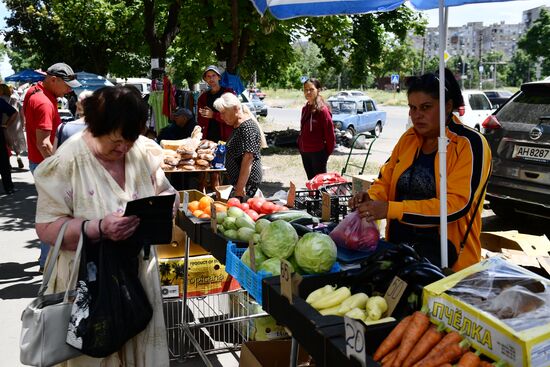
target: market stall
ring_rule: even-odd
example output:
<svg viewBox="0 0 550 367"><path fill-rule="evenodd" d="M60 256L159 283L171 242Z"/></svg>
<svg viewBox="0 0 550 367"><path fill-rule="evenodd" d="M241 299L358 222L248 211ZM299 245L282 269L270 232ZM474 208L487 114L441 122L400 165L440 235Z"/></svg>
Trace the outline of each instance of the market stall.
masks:
<svg viewBox="0 0 550 367"><path fill-rule="evenodd" d="M540 325L528 330L516 330L506 325L506 320L498 320L507 309L515 310L515 303L501 305L496 315L487 312L487 307L475 302L463 307L464 300L459 302L451 289L465 279L479 279L472 275L479 271L487 271L498 260L490 259L448 277L444 276L439 269L418 256L410 247L378 241L375 251L360 252L338 247L334 266L317 274L290 277L292 303L289 299L284 279L260 268L262 261L257 262L260 254L250 255L250 244L259 253L262 247L252 244L260 239L265 228L278 220L286 221L299 235L295 241L316 230L320 233L331 231L340 218L330 222L321 222L305 210L283 210L273 214L265 214L255 221L250 217L244 218L245 210L254 207L260 211L264 204L273 210L278 204L264 200L250 201L246 207L241 203L216 201L197 191L190 190L181 192L182 208L176 223L186 234L185 245L186 249L182 264L193 264L193 246L202 246L228 275L213 293L198 296L188 289L190 279L189 268L183 265L183 287L176 310L181 315L172 327L179 332L177 339L179 358L199 354L208 366L206 354L227 349L236 349L251 339L256 320L270 314L279 326L277 337L292 336L292 346L300 345L315 362L315 366L360 365L372 366L385 365L375 353L384 339L405 319L414 315L424 306L424 315L429 321L424 332L437 328L440 337L461 331L461 345L453 362L469 351L487 362L496 361L498 366L543 366L548 347L548 321L545 316L536 316L546 309L549 281L524 269L514 271L516 280L535 279L529 282L527 289L531 294L519 293L529 301L519 308L536 319ZM360 313L346 315L306 301L313 292L328 285L335 291L341 288L349 289L348 299L363 293L370 299L383 298L389 306L377 316L384 322L372 324L367 306L361 304ZM355 320L365 329L358 329L364 342L363 359L350 356L349 339L346 335L350 320ZM299 207L307 200L318 200L313 204L304 204L304 208L318 212L323 203L322 195L303 195L296 189L293 205ZM196 218L189 209L189 203L202 200L211 202L211 218ZM505 287L493 288L492 295L507 302ZM261 341L246 348L247 361L250 353L260 353ZM505 342L500 335L518 335L521 341ZM469 296L465 287L461 287L462 298ZM291 347L290 359L298 358ZM469 313L466 321L457 315ZM220 345L212 339L227 339ZM477 320L485 320L486 326L481 327ZM338 202L337 194L328 201ZM239 281L238 288L233 288L235 279ZM177 302L167 298L166 304ZM242 218L239 222L231 215ZM204 333L210 335L205 342Z"/></svg>

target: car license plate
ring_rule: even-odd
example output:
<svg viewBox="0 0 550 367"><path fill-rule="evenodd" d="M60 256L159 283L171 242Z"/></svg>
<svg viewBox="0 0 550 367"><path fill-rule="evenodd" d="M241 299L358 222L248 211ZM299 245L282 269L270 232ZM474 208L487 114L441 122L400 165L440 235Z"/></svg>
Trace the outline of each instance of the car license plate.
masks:
<svg viewBox="0 0 550 367"><path fill-rule="evenodd" d="M515 145L513 153L512 158L521 158L531 160L541 161L546 162L550 162L550 149L546 148L532 147Z"/></svg>

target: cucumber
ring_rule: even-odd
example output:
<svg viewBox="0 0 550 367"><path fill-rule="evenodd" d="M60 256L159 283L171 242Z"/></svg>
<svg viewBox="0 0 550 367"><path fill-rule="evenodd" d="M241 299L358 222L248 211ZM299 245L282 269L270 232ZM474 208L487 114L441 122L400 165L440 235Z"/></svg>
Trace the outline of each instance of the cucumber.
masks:
<svg viewBox="0 0 550 367"><path fill-rule="evenodd" d="M298 235L299 236L301 237L308 233L312 232L312 229L303 225L293 222L289 222L296 231Z"/></svg>
<svg viewBox="0 0 550 367"><path fill-rule="evenodd" d="M263 216L262 218L266 219L270 221L283 220L289 222L296 219L301 218L311 218L312 216L306 212L299 210L290 210L286 211L278 212Z"/></svg>

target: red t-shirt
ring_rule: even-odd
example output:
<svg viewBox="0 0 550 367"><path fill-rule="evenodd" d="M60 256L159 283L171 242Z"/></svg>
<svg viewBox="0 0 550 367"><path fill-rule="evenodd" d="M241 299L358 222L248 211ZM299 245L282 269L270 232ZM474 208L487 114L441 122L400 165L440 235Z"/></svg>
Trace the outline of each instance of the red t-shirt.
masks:
<svg viewBox="0 0 550 367"><path fill-rule="evenodd" d="M45 89L42 82L38 82L37 84L29 88L25 96L23 106L26 123L25 122L28 150L28 159L34 163L38 163L43 162L44 158L36 146L36 129L50 131L50 141L53 144L57 128L61 122L60 116L57 107L57 99L52 93Z"/></svg>

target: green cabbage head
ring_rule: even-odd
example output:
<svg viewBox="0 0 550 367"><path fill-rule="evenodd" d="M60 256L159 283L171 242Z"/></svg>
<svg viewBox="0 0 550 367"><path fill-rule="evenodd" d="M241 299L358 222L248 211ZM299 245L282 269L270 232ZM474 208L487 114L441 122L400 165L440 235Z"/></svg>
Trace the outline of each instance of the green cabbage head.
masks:
<svg viewBox="0 0 550 367"><path fill-rule="evenodd" d="M293 254L295 245L298 240L298 235L295 229L287 222L283 220L277 220L272 222L261 231L260 242L261 248L265 255L270 258L286 259Z"/></svg>
<svg viewBox="0 0 550 367"><path fill-rule="evenodd" d="M255 261L255 265L256 271L259 267L267 258L258 245L255 245L254 249ZM250 268L250 257L249 248L247 248L241 257L241 261L247 266Z"/></svg>
<svg viewBox="0 0 550 367"><path fill-rule="evenodd" d="M337 256L337 249L333 240L327 235L320 233L312 232L304 235L298 242L295 248L294 256L299 267L308 273L321 273L328 272L334 264Z"/></svg>
<svg viewBox="0 0 550 367"><path fill-rule="evenodd" d="M271 258L267 260L266 260L259 266L258 271L262 270L271 273L273 277L274 276L280 275L281 261L280 259L276 258ZM290 272L293 274L294 270L291 264L290 265Z"/></svg>

